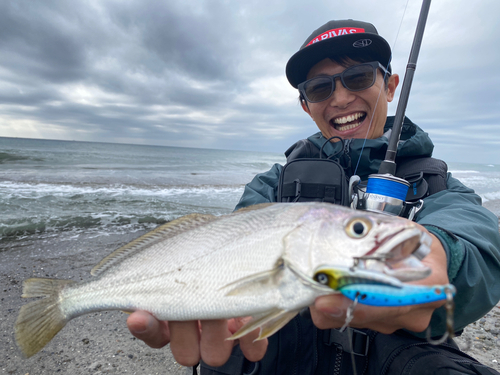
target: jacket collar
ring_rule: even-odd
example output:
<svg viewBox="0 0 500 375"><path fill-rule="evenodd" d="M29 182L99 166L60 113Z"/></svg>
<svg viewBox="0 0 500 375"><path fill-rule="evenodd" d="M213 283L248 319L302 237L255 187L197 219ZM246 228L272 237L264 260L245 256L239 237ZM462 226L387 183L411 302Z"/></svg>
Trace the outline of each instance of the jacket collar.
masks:
<svg viewBox="0 0 500 375"><path fill-rule="evenodd" d="M344 168L348 176L355 174L359 175L363 181L370 174L377 173L381 162L385 157L394 120L394 116L389 116L384 127L384 135L375 139L350 139L344 140L344 149L342 149L342 142L331 143L319 132L307 138L319 149L324 145L323 150L323 157L331 157L336 154L333 159L338 158L340 163ZM434 146L428 134L415 124L405 117L403 124L398 150L396 164L400 158L431 157Z"/></svg>

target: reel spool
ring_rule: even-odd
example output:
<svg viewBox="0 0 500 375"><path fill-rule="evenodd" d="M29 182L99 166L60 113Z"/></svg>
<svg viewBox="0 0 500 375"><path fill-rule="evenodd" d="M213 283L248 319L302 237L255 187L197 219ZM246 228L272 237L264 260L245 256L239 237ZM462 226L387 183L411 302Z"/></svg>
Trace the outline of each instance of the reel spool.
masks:
<svg viewBox="0 0 500 375"><path fill-rule="evenodd" d="M386 213L390 215L398 216L402 213L406 196L410 185L407 181L389 174L375 174L369 176L366 191L364 195L364 199L361 201L364 205L363 209L367 211Z"/></svg>
<svg viewBox="0 0 500 375"><path fill-rule="evenodd" d="M368 177L366 192L359 190L357 194L351 190L352 204L352 208L373 212L396 216L401 215L405 207L405 199L410 185L408 181L394 176L390 174L373 174ZM353 176L350 181L350 189L353 189L355 185L359 182L359 176Z"/></svg>

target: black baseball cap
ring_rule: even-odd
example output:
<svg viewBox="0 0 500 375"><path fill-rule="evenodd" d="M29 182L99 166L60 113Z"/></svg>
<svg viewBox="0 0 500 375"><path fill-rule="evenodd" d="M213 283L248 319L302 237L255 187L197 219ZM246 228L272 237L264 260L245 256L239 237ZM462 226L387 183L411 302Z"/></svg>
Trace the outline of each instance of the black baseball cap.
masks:
<svg viewBox="0 0 500 375"><path fill-rule="evenodd" d="M308 73L313 65L326 58L334 56L345 55L357 55L365 53L372 56L390 71L391 51L390 47L387 41L379 35L375 27L369 23L349 19L347 20L334 20L330 21L313 32L306 40L300 48L289 60L286 67L286 75L290 83L293 87L297 88L298 84L305 81Z"/></svg>

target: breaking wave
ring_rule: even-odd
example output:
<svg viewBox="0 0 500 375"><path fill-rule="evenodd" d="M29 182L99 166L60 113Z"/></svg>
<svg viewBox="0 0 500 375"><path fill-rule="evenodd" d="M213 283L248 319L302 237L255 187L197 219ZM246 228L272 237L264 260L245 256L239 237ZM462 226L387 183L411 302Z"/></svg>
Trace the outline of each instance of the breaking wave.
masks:
<svg viewBox="0 0 500 375"><path fill-rule="evenodd" d="M72 216L52 218L26 218L22 220L7 220L0 223L0 239L19 238L19 237L46 233L55 233L69 231L79 232L79 231L92 229L97 230L102 233L107 232L113 232L117 229L122 230L124 226L137 229L150 229L168 221L164 218L148 216L139 216L135 217L116 215L117 216L109 215L110 216L103 215L102 217L90 216Z"/></svg>
<svg viewBox="0 0 500 375"><path fill-rule="evenodd" d="M242 186L153 186L107 185L102 186L35 183L26 183L3 181L0 185L0 194L3 198L0 202L0 238L5 239L44 233L53 233L71 230L93 230L105 233L119 231L126 227L147 229L187 214L195 212L219 215L231 212L236 204L242 191Z"/></svg>

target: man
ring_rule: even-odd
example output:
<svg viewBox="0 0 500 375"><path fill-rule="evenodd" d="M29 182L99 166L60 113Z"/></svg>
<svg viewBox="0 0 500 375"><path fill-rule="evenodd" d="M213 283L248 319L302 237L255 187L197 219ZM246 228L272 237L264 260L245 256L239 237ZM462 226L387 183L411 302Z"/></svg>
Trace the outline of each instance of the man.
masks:
<svg viewBox="0 0 500 375"><path fill-rule="evenodd" d="M180 364L193 367L202 358L202 373L206 374L351 373L357 367L357 373L379 373L388 355L381 349L399 341L409 345L424 343L422 331L430 326L432 337L444 334L446 313L440 302L402 307L373 307L357 304L349 326L360 329L348 331L349 335L336 330L344 325L351 301L341 295L319 297L308 313L300 314L278 333L266 340L254 342L256 331L239 340L239 347L233 348L233 342L224 340L243 324L243 319L201 322L201 332L198 322L159 322L143 311L132 314L128 321L131 332L152 347L160 347L170 342L173 355ZM293 87L298 88L303 109L315 122L320 132L293 146L286 153L289 160L304 157L316 157L320 148L329 156L336 155L348 176L358 174L365 181L369 174L376 173L387 148L389 131L393 120L387 117L387 104L392 101L399 82L398 74L390 74L391 51L387 42L379 36L374 26L365 22L344 20L329 22L313 32L287 64L286 75ZM457 287L455 323L455 331L459 331L488 312L500 300L500 236L498 232L498 220L493 214L481 207L480 198L450 175L442 177L443 189L425 198L423 208L415 219L432 237L431 253L424 258L424 263L432 269L432 275L418 283L427 285L452 283ZM247 187L236 209L259 203L276 201L279 176L283 167L276 164L270 171L257 175ZM400 161L431 157L433 146L428 135L410 121L405 119L398 155ZM452 348L453 342L448 339L447 345Z"/></svg>

